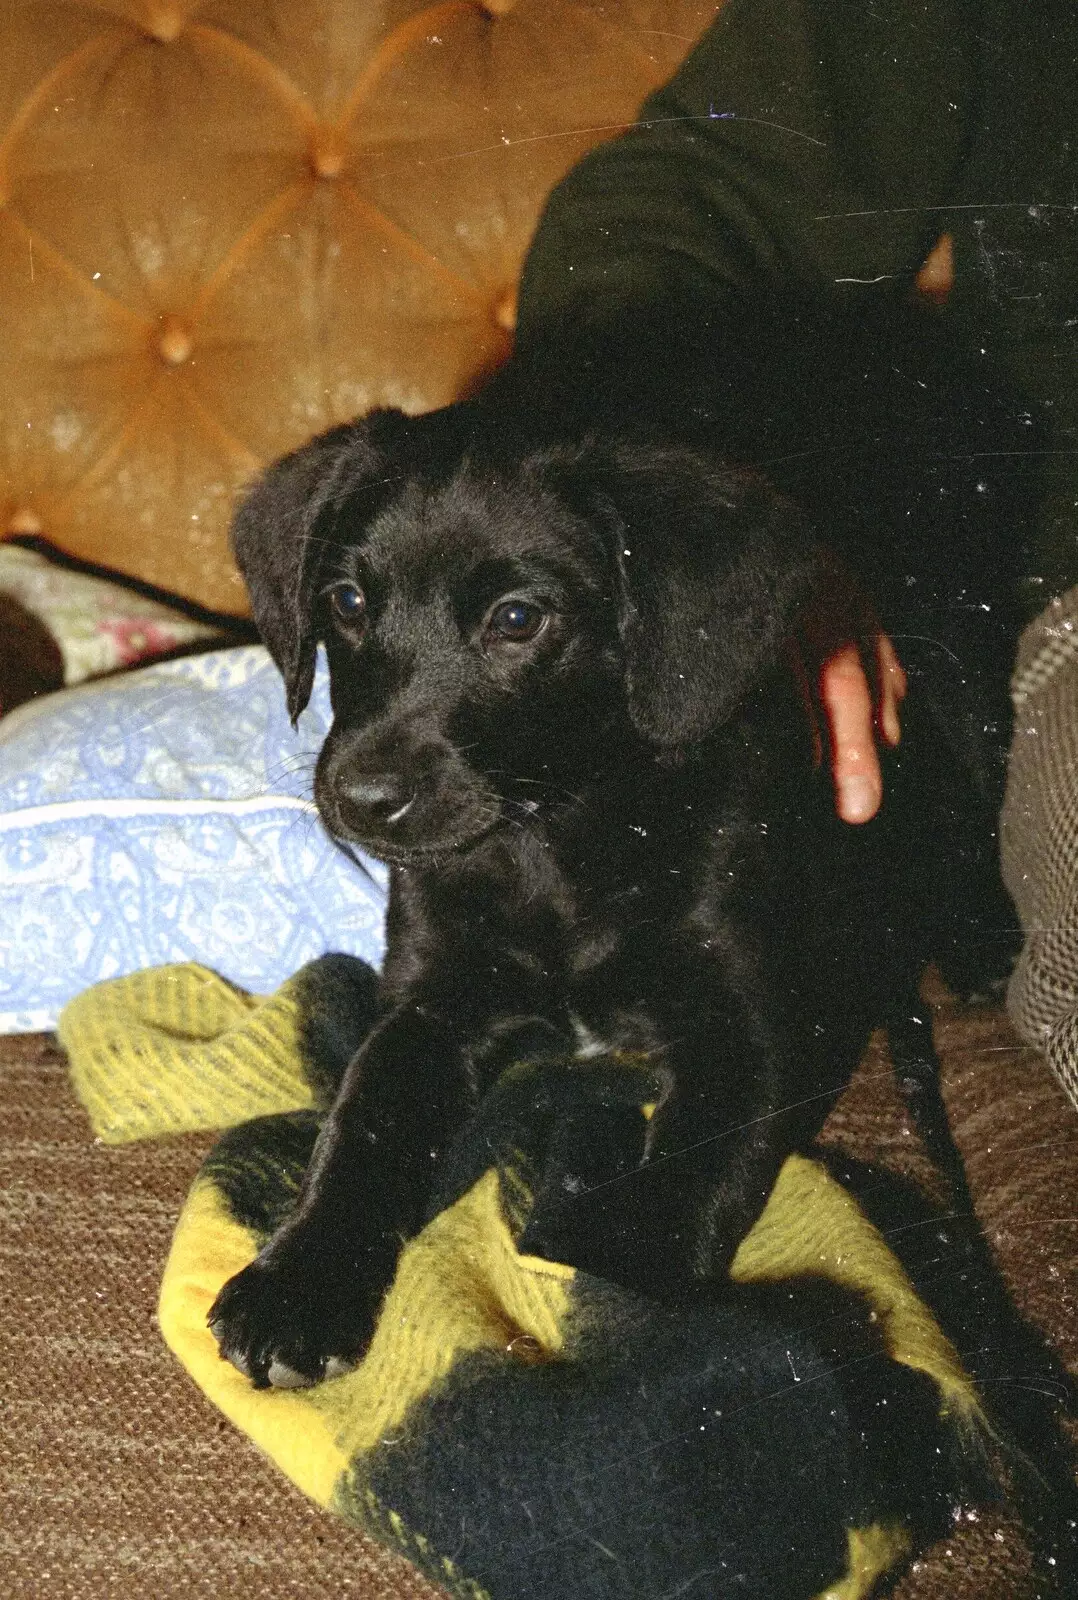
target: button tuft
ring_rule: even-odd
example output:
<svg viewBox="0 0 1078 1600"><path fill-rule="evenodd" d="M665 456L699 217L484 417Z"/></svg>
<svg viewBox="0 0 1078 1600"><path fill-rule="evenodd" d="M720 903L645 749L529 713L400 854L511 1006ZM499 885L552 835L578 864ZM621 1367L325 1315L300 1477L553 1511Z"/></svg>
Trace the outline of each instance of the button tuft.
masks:
<svg viewBox="0 0 1078 1600"><path fill-rule="evenodd" d="M184 17L178 5L167 3L167 0L159 0L147 8L145 23L145 30L158 42L165 44L174 42L182 32L184 24Z"/></svg>
<svg viewBox="0 0 1078 1600"><path fill-rule="evenodd" d="M37 513L27 506L21 506L14 509L8 517L3 531L4 537L37 537L44 533L44 525Z"/></svg>
<svg viewBox="0 0 1078 1600"><path fill-rule="evenodd" d="M515 331L517 323L518 299L517 290L514 285L500 295L494 304L492 314L495 324L504 331L511 334Z"/></svg>
<svg viewBox="0 0 1078 1600"><path fill-rule="evenodd" d="M191 354L193 341L189 328L178 318L168 314L162 320L158 343L158 352L163 362L170 366L179 366L186 362Z"/></svg>
<svg viewBox="0 0 1078 1600"><path fill-rule="evenodd" d="M312 170L317 178L329 181L339 178L345 167L347 154L343 137L337 129L329 126L320 126L313 131L309 143L309 159Z"/></svg>

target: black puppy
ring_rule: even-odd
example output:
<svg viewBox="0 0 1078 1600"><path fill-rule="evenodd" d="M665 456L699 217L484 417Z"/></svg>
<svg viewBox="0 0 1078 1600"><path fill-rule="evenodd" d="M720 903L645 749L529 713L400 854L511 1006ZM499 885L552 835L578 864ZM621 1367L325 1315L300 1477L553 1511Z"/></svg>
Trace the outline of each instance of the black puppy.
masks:
<svg viewBox="0 0 1078 1600"><path fill-rule="evenodd" d="M391 864L388 942L377 1024L346 1072L294 1213L253 1264L223 1288L210 1317L223 1353L260 1385L311 1382L340 1370L363 1352L402 1243L421 1227L436 1164L507 1063L537 1056L603 1086L624 1060L646 1063L655 1112L613 1182L577 1191L526 1238L527 1245L646 1293L675 1296L717 1281L763 1205L785 1155L812 1138L855 1064L870 1029L906 1006L923 962L953 939L953 918L992 842L968 767L932 705L933 657L908 701L902 759L891 762L884 815L861 829L836 820L826 770L813 770L810 724L787 651L803 605L825 601L834 570L799 509L755 471L731 466L703 441L737 433L728 409L702 411L680 365L678 415L659 404L643 419L628 368L606 355L576 365L580 416L546 373L523 362L485 397L413 420L391 411L333 430L271 469L240 510L234 537L260 629L284 676L294 716L310 694L317 641L328 648L334 723L318 762L314 795L328 830ZM873 576L890 624L905 562L967 584L955 537L965 517L869 466L861 446L819 470L843 494L812 508ZM586 376L619 371L618 405ZM879 412L907 450L896 416L893 382ZM924 425L938 443L943 412L935 400ZM656 362L644 361L648 394L662 391ZM793 435L802 442L815 401L800 408ZM970 506L978 493L968 462L959 474Z"/></svg>

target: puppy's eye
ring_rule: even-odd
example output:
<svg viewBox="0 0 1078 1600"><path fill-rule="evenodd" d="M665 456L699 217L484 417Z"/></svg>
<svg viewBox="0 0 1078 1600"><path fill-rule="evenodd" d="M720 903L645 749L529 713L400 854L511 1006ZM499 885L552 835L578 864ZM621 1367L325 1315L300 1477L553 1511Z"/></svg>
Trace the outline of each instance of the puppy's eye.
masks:
<svg viewBox="0 0 1078 1600"><path fill-rule="evenodd" d="M364 626L366 615L366 600L363 591L356 585L345 580L332 585L323 594L331 617L343 627L354 632Z"/></svg>
<svg viewBox="0 0 1078 1600"><path fill-rule="evenodd" d="M546 613L537 606L527 601L512 599L501 602L493 608L487 620L486 629L487 636L495 641L514 642L526 642L536 637L547 621Z"/></svg>

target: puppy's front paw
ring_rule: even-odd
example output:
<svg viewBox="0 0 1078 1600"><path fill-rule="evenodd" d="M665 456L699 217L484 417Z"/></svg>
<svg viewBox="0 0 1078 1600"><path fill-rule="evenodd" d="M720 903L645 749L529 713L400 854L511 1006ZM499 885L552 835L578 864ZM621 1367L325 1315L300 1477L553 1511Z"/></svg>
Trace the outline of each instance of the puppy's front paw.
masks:
<svg viewBox="0 0 1078 1600"><path fill-rule="evenodd" d="M345 1373L355 1365L369 1342L384 1289L356 1283L360 1275L352 1262L353 1277L324 1269L318 1260L270 1245L257 1259L223 1286L207 1318L222 1355L250 1379L255 1387L302 1388Z"/></svg>

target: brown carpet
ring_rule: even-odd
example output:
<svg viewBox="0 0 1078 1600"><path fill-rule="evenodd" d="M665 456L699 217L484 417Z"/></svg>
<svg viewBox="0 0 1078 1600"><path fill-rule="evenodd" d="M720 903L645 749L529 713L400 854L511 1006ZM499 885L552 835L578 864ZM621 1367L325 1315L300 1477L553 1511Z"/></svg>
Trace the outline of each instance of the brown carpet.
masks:
<svg viewBox="0 0 1078 1600"><path fill-rule="evenodd" d="M192 1138L115 1150L96 1145L66 1083L62 1058L47 1039L0 1040L0 1381L4 1438L0 1458L0 1596L78 1600L119 1595L126 1600L282 1600L345 1594L364 1600L434 1600L437 1592L400 1561L313 1508L204 1402L163 1348L153 1322L157 1285L177 1210L209 1140ZM1018 1045L1001 1013L986 1008L963 1012L944 998L937 1023L948 1105L982 1222L1019 1305L1073 1368L1078 1367L1078 1120L1037 1055ZM918 1562L896 1591L899 1600L1029 1600L1028 1560L1019 1530L998 1516L981 1513ZM827 1130L830 1143L932 1187L932 1173L916 1143L881 1052L871 1052Z"/></svg>
<svg viewBox="0 0 1078 1600"><path fill-rule="evenodd" d="M158 1282L179 1207L210 1140L193 1137L116 1149L95 1145L83 1114L68 1089L63 1056L44 1038L0 1041L0 1394L4 1413L0 1455L0 1596L21 1600L277 1600L346 1595L362 1600L426 1600L439 1594L410 1567L311 1505L212 1409L166 1351L154 1324Z"/></svg>

